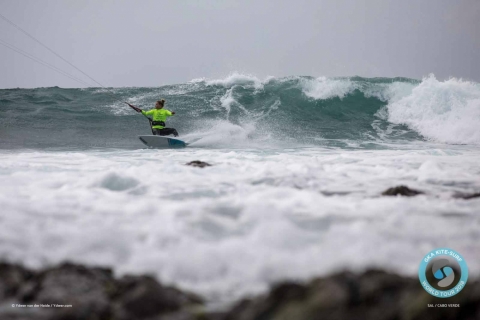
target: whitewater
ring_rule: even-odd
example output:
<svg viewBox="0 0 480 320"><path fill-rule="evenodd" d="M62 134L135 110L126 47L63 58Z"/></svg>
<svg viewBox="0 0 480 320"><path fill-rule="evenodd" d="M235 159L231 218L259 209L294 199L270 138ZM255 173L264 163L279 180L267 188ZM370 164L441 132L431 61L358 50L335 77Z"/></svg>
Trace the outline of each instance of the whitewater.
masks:
<svg viewBox="0 0 480 320"><path fill-rule="evenodd" d="M0 89L0 260L19 263L36 269L66 261L112 267L116 274L151 274L161 281L204 295L213 304L227 303L245 296L264 292L271 284L288 279L301 281L343 270L359 271L372 266L414 276L423 256L433 248L448 247L460 252L467 261L471 277L480 275L480 198L463 200L458 195L480 192L480 84L460 79L438 80L432 74L420 80L403 78L317 77L298 76L260 79L254 76L234 73L223 79L195 79L187 83L149 88L74 88ZM166 124L176 128L190 147L180 150L147 150L136 136L149 133L148 121L121 101L127 101L143 109L150 109L161 97L167 100L165 108L177 112ZM415 197L389 197L380 195L385 189L402 184L425 193ZM207 161L212 167L198 168L184 165L193 160Z"/></svg>

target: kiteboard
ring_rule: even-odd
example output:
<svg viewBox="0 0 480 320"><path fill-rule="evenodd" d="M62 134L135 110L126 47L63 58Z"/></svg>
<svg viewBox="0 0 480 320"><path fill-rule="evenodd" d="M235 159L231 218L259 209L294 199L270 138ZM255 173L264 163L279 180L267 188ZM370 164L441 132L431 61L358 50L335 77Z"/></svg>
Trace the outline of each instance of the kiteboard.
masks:
<svg viewBox="0 0 480 320"><path fill-rule="evenodd" d="M184 148L188 145L183 141L178 139L171 138L166 136L150 135L141 135L143 136L139 136L140 141L150 148Z"/></svg>

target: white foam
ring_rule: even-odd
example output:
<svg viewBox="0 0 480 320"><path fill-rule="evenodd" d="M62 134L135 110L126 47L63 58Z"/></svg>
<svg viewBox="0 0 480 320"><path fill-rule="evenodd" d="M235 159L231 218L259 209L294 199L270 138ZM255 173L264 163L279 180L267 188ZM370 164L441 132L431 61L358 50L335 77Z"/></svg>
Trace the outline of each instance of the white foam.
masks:
<svg viewBox="0 0 480 320"><path fill-rule="evenodd" d="M415 130L427 138L433 140L446 143L463 144L480 144L480 84L453 78L442 82L437 80L433 74L422 80L420 84L414 88L410 94L399 99L392 99L388 105L388 120L393 123L404 124Z"/></svg>
<svg viewBox="0 0 480 320"><path fill-rule="evenodd" d="M113 266L118 276L127 273L152 273L160 280L207 296L213 301L228 300L263 291L272 283L287 279L305 279L346 269L358 270L370 266L389 268L415 276L422 256L433 248L447 246L459 251L466 258L471 276L480 275L480 252L478 220L480 200L455 200L451 196L455 191L470 192L480 190L480 150L466 146L449 146L440 150L435 144L427 144L415 150L355 151L314 148L290 150L218 150L207 149L65 152L0 152L0 259L20 262L34 268L69 260L94 265ZM400 184L426 191L427 195L410 198L378 196L384 189ZM227 137L230 130L237 131L231 136L248 135L248 129L219 121L210 138L221 136ZM214 166L201 169L184 165L191 160L205 160Z"/></svg>
<svg viewBox="0 0 480 320"><path fill-rule="evenodd" d="M258 146L252 138L252 135L255 133L256 129L255 123L246 121L240 125L234 124L226 120L210 120L205 122L201 129L197 130L190 134L184 135L183 139L193 147L208 147L212 148L227 147L235 148L242 147L253 147Z"/></svg>
<svg viewBox="0 0 480 320"><path fill-rule="evenodd" d="M236 85L248 85L252 86L257 89L263 88L263 82L255 76L236 72L233 72L225 78L221 79L207 80L205 85L212 86L222 86L226 88L230 88ZM272 77L268 77L266 82L271 81Z"/></svg>
<svg viewBox="0 0 480 320"><path fill-rule="evenodd" d="M233 97L232 87L226 91L226 92L220 99L221 105L227 112L227 120L228 120L230 113L232 104L236 103L236 101Z"/></svg>
<svg viewBox="0 0 480 320"><path fill-rule="evenodd" d="M342 98L356 89L356 85L348 79L334 79L323 77L319 77L315 79L300 78L299 82L302 88L302 92L307 96L316 100L321 100L330 99L335 97Z"/></svg>
<svg viewBox="0 0 480 320"><path fill-rule="evenodd" d="M203 83L207 80L206 79L205 77L200 77L202 78L195 78L189 81L189 83Z"/></svg>

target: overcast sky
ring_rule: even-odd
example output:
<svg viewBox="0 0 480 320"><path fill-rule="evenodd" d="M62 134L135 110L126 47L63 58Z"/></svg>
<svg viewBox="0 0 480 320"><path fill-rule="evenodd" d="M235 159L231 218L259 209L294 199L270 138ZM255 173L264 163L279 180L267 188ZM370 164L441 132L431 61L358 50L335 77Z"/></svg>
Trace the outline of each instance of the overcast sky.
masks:
<svg viewBox="0 0 480 320"><path fill-rule="evenodd" d="M407 77L419 79L433 72L439 79L459 77L480 82L480 0L294 0L244 0L240 1L180 0L61 0L0 0L0 13L19 26L105 86L156 86L186 82L195 78L222 78L235 71L263 78L270 75L278 77L296 75L322 76ZM0 88L57 86L64 87L86 87L5 47L0 44ZM8 43L87 81L87 78L4 20L0 19L0 43Z"/></svg>

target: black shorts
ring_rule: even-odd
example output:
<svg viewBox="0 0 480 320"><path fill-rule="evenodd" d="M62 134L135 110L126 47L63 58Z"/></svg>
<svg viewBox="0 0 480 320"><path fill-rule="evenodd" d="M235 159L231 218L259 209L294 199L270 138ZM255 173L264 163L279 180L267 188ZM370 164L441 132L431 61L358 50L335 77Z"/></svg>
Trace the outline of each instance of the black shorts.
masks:
<svg viewBox="0 0 480 320"><path fill-rule="evenodd" d="M173 134L175 137L178 136L178 132L173 128L169 128L157 129L153 128L152 130L154 135L165 136Z"/></svg>

